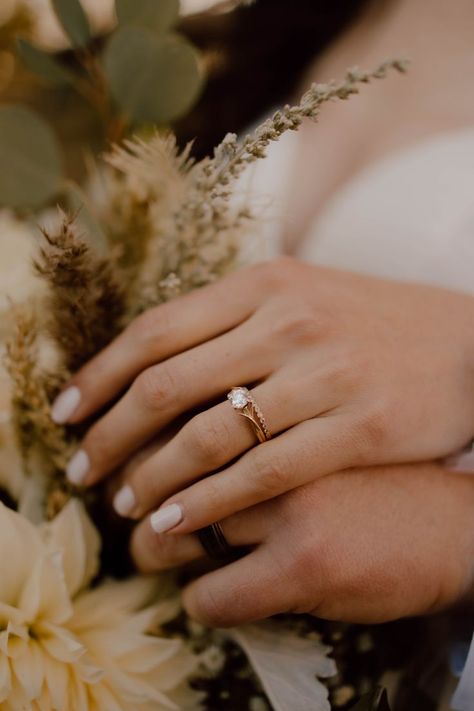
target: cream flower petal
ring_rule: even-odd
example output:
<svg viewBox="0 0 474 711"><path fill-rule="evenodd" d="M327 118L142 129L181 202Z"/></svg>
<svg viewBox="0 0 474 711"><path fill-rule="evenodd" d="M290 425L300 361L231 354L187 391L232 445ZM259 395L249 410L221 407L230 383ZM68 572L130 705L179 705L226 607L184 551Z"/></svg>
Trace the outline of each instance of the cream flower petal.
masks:
<svg viewBox="0 0 474 711"><path fill-rule="evenodd" d="M11 691L11 671L9 659L6 655L0 654L0 703L7 699Z"/></svg>
<svg viewBox="0 0 474 711"><path fill-rule="evenodd" d="M81 628L90 627L94 629L101 624L104 614L111 620L116 618L123 622L123 615L141 608L152 600L157 591L156 579L138 576L122 582L106 581L94 590L88 591L86 595L81 595L76 599L74 614L69 623L70 629L75 629L77 622Z"/></svg>
<svg viewBox="0 0 474 711"><path fill-rule="evenodd" d="M130 651L120 655L120 662L129 673L138 673L143 674L151 671L171 658L175 658L177 654L183 647L183 642L179 639L168 639L150 638L144 641L143 636L134 640L130 640L129 645ZM140 647L140 654L136 655L136 649Z"/></svg>
<svg viewBox="0 0 474 711"><path fill-rule="evenodd" d="M15 660L15 674L22 686L29 701L39 698L44 678L44 656L41 651L37 642L33 641L25 650L23 654Z"/></svg>
<svg viewBox="0 0 474 711"><path fill-rule="evenodd" d="M169 692L179 686L180 680L189 679L192 675L196 673L197 666L196 661L196 656L192 654L188 651L187 653L183 651L177 658L171 658L166 662L160 665L157 669L153 671L153 680L164 692ZM170 697L173 698L173 693Z"/></svg>
<svg viewBox="0 0 474 711"><path fill-rule="evenodd" d="M6 628L0 635L0 651L8 657L14 659L22 653L24 644L29 638L24 626L19 626L9 621Z"/></svg>
<svg viewBox="0 0 474 711"><path fill-rule="evenodd" d="M4 628L9 623L15 624L19 626L23 625L25 621L25 617L21 610L15 607L6 604L0 601L0 628Z"/></svg>
<svg viewBox="0 0 474 711"><path fill-rule="evenodd" d="M17 605L25 583L37 559L44 553L44 549L34 526L25 519L0 503L0 560L9 562L2 566L2 572L0 578L0 601L13 606Z"/></svg>
<svg viewBox="0 0 474 711"><path fill-rule="evenodd" d="M77 639L73 634L66 629L43 621L36 625L36 634L41 640L41 644L43 648L50 656L59 661L65 663L72 663L77 661L85 652L85 648Z"/></svg>
<svg viewBox="0 0 474 711"><path fill-rule="evenodd" d="M51 706L55 709L64 709L68 708L67 703L69 680L70 674L67 666L46 654L43 659L45 672L46 687L51 700Z"/></svg>
<svg viewBox="0 0 474 711"><path fill-rule="evenodd" d="M54 563L51 555L43 554L35 563L20 598L19 606L28 620L47 619L58 624L65 622L72 615L72 607L67 591L62 572Z"/></svg>
<svg viewBox="0 0 474 711"><path fill-rule="evenodd" d="M198 665L198 658L190 653L180 640L160 638L147 634L151 625L159 635L157 626L177 614L179 607L177 594L170 585L169 579L137 577L124 582L109 581L92 590L86 588L95 573L99 553L98 538L81 504L72 501L53 523L35 527L19 514L0 506L0 533L5 530L5 538L0 540L0 551L5 539L13 543L15 556L4 554L7 585L0 578L0 711L176 711L195 706L197 695L184 683ZM172 697L187 699L186 705L175 703Z"/></svg>
<svg viewBox="0 0 474 711"><path fill-rule="evenodd" d="M139 704L148 701L153 701L161 705L162 707L171 711L179 711L178 707L158 688L150 682L144 680L138 676L134 676L114 671L109 673L109 677L113 682L115 688L120 689L122 697L131 704Z"/></svg>
<svg viewBox="0 0 474 711"><path fill-rule="evenodd" d="M83 503L76 499L72 499L52 522L45 524L42 530L45 542L51 550L61 551L62 557L62 567L68 592L73 597L90 583L97 573L99 567L100 539L99 535L86 512Z"/></svg>

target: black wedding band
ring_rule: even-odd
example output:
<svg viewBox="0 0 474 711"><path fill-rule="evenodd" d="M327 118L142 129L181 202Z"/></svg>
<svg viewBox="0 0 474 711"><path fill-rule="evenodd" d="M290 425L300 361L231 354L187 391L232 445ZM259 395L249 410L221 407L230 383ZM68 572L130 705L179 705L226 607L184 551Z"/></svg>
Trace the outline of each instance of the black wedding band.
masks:
<svg viewBox="0 0 474 711"><path fill-rule="evenodd" d="M209 557L213 560L220 561L227 560L234 556L234 550L228 543L223 532L221 525L217 522L198 531L197 534L201 544Z"/></svg>

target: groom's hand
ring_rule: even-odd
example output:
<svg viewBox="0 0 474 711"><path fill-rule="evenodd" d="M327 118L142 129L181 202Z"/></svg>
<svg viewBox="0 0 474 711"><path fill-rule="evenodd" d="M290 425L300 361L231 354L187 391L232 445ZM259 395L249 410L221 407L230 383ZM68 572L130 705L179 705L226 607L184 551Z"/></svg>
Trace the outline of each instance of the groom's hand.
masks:
<svg viewBox="0 0 474 711"><path fill-rule="evenodd" d="M185 590L184 600L188 613L204 623L215 626L228 626L262 618L281 612L311 612L323 618L374 623L406 616L438 611L472 595L474 573L474 477L445 472L437 465L422 464L348 471L332 475L223 521L222 527L230 543L235 545L250 544L254 548L246 556L198 579ZM132 540L132 552L139 567L145 571L159 570L204 556L197 537L189 535L155 535L146 519L138 525Z"/></svg>

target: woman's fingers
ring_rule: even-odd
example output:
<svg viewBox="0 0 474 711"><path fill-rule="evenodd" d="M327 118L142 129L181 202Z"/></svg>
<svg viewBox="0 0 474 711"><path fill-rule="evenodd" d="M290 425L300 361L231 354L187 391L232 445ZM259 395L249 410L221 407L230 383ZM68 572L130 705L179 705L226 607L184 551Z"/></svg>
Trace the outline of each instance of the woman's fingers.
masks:
<svg viewBox="0 0 474 711"><path fill-rule="evenodd" d="M180 566L206 557L206 554L196 534L188 534L181 536L168 536L164 534L157 534L151 527L149 518L141 521L134 530L131 541L131 554L138 569L145 573L154 572ZM222 529L229 545L237 547L257 545L265 539L269 525L268 521L256 510L249 510L235 515L221 522Z"/></svg>
<svg viewBox="0 0 474 711"><path fill-rule="evenodd" d="M248 288L249 273L247 269L244 275L237 272L216 283L149 310L132 322L129 327L108 346L77 373L53 405L52 416L57 423L76 423L86 418L110 401L129 384L138 374L151 365L162 361L228 331L246 320L254 311L257 301L257 291Z"/></svg>
<svg viewBox="0 0 474 711"><path fill-rule="evenodd" d="M69 480L76 485L92 485L114 470L142 445L180 415L226 392L236 382L251 382L267 377L270 359L267 348L263 348L252 337L252 328L246 324L224 335L148 369L138 376L129 390L88 432L79 451L75 454L68 466L67 473Z"/></svg>
<svg viewBox="0 0 474 711"><path fill-rule="evenodd" d="M360 446L357 428L351 424L350 419L337 414L331 414L301 423L274 439L257 446L228 468L198 482L171 498L151 516L152 527L158 532L170 531L178 535L191 532L259 503L273 498L331 472L339 471L358 464L356 453Z"/></svg>
<svg viewBox="0 0 474 711"><path fill-rule="evenodd" d="M183 489L205 475L221 468L256 444L256 436L250 423L233 409L230 402L224 402L195 416L164 446L148 459L144 459L136 468L128 468L129 474L122 478L123 486L117 494L114 503L116 510L120 515L140 518L173 494ZM266 382L251 391L265 417L269 430L274 435L318 414L315 409L311 388L300 388L291 374L285 373L286 377L269 378ZM333 406L331 388L321 382L314 385L318 390L318 406L323 412Z"/></svg>

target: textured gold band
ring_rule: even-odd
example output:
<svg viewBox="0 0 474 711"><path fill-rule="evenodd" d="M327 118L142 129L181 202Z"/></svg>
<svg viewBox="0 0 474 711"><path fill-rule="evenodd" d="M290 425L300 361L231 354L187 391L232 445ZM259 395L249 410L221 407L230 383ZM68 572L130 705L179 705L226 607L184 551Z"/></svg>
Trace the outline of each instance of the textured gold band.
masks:
<svg viewBox="0 0 474 711"><path fill-rule="evenodd" d="M250 422L259 442L262 443L268 440L272 437L262 412L260 408L250 392L246 387L234 387L228 394L228 398L235 411L240 415L248 419Z"/></svg>

